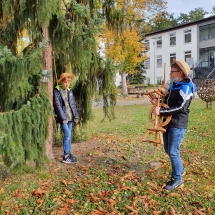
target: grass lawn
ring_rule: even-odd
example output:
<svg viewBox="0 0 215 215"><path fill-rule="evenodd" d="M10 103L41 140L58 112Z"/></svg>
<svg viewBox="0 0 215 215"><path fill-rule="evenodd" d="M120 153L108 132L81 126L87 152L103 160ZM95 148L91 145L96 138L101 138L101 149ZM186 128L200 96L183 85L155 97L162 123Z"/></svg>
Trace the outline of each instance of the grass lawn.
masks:
<svg viewBox="0 0 215 215"><path fill-rule="evenodd" d="M207 110L205 102L199 99L194 99L190 108L190 113L189 126L182 145L181 150L184 165L186 169L186 173L183 179L185 184L184 188L169 192L164 190L165 183L170 179L170 166L169 159L164 152L162 146L156 146L151 143L141 142L142 136L146 132L146 128L151 126L148 120L148 115L151 105L137 105L118 107L115 108L116 119L113 122L103 118L103 114L102 109L94 109L94 118L89 125L89 129L92 134L91 140L96 141L99 147L92 150L86 155L87 159L96 161L92 164L84 165L79 164L71 166L60 166L55 163L47 164L43 170L31 170L15 173L10 173L5 177L0 180L0 215L30 214L41 215L45 214L56 215L134 215L160 215L158 214L173 215L210 215L215 214L215 136L214 132L215 118L215 114L214 110Z"/></svg>

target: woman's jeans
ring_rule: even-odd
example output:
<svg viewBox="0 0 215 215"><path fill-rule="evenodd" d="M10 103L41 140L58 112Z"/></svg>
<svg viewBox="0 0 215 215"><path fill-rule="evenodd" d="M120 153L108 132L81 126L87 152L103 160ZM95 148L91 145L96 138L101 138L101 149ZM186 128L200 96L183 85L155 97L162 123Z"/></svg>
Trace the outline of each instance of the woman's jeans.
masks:
<svg viewBox="0 0 215 215"><path fill-rule="evenodd" d="M70 154L71 149L72 135L72 121L70 121L66 124L61 124L61 128L62 128L64 134L63 141L64 155L66 154Z"/></svg>
<svg viewBox="0 0 215 215"><path fill-rule="evenodd" d="M176 180L182 180L182 175L184 170L182 161L180 155L180 146L184 136L186 129L182 128L177 128L169 127L171 128L167 128L166 132L163 133L164 143L164 149L170 158L171 163L172 167L172 178L174 178Z"/></svg>

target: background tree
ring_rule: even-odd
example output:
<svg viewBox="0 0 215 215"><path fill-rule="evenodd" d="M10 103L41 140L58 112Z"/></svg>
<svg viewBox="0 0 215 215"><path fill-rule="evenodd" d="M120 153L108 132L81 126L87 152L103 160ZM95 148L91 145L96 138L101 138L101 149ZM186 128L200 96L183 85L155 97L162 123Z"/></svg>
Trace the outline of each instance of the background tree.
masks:
<svg viewBox="0 0 215 215"><path fill-rule="evenodd" d="M165 11L161 11L163 12L157 14L155 17L151 18L147 24L145 26L144 31L145 29L144 33L155 31L157 31L174 26L176 26L178 24L178 20L175 18L173 13L169 14L169 13Z"/></svg>
<svg viewBox="0 0 215 215"><path fill-rule="evenodd" d="M137 71L136 73L132 74L128 74L127 78L126 76L127 81L131 84L144 84L145 77L144 74L146 73L143 62L141 63L135 68Z"/></svg>
<svg viewBox="0 0 215 215"><path fill-rule="evenodd" d="M195 9L190 11L188 14L182 13L181 12L179 17L175 17L174 14L174 13L169 14L166 10L160 12L154 16L152 16L148 19L147 19L142 28L142 34L148 33L150 32L157 31L171 27L189 22L201 19L203 19L205 16L206 15L210 13L205 11L201 8L195 8Z"/></svg>
<svg viewBox="0 0 215 215"><path fill-rule="evenodd" d="M107 20L106 24L106 29L110 30L113 36L111 36L109 32L107 32L105 44L106 44L106 56L112 59L118 67L119 71L121 75L122 85L122 90L123 94L127 95L126 76L129 72L131 74L135 72L135 67L141 63L144 58L141 52L145 49L141 42L142 23L146 21L144 20L156 13L165 8L166 2L162 0L156 1L157 2L148 0L144 1L137 0L133 1L129 0L117 0L112 7L116 8L115 13L115 24L109 27L109 20ZM110 7L108 11L111 11Z"/></svg>
<svg viewBox="0 0 215 215"><path fill-rule="evenodd" d="M195 9L190 11L188 14L182 13L180 13L180 15L177 19L178 24L182 24L193 21L200 20L198 19L202 19L206 16L204 15L210 14L202 9L204 8L195 8Z"/></svg>
<svg viewBox="0 0 215 215"><path fill-rule="evenodd" d="M122 90L124 94L127 94L126 78L126 74L132 74L136 72L137 71L135 67L141 63L144 59L144 57L142 53L144 49L144 45L142 44L141 43L141 38L134 29L132 30L128 28L125 30L120 34L115 33L115 31L107 31L106 34L105 39L104 41L106 45L105 52L106 57L113 60L118 69L121 74L122 80Z"/></svg>

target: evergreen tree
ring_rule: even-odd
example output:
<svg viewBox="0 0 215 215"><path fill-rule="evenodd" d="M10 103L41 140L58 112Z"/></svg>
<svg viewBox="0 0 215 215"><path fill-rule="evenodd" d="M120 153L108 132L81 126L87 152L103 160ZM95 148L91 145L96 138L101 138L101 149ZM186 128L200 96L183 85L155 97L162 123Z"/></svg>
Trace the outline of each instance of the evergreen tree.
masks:
<svg viewBox="0 0 215 215"><path fill-rule="evenodd" d="M135 68L136 72L132 74L128 74L128 76L126 78L127 82L128 80L130 84L143 84L145 79L145 78L144 74L146 73L143 63L142 61L142 63L136 66Z"/></svg>
<svg viewBox="0 0 215 215"><path fill-rule="evenodd" d="M105 113L109 118L113 118L113 111L107 107L115 104L116 96L114 81L115 76L112 61L107 59L106 63L102 61L97 52L95 35L101 30L101 24L105 22L109 29L121 31L130 26L140 27L144 19L144 9L150 11L149 7L153 5L151 0L142 1L138 0L134 2L135 10L126 9L126 0L123 1L123 7L117 8L114 6L122 4L121 0L108 0L101 1L89 0L0 0L0 91L1 95L0 106L0 152L3 159L4 163L11 167L22 166L28 161L35 161L39 164L44 161L46 157L52 158L53 117L52 112L52 92L60 73L64 72L66 68L72 71L77 78L77 82L74 87L74 91L80 117L80 124L85 126L92 114L92 101L97 88L97 83L99 83L99 91L104 96ZM22 52L19 47L19 42L23 35L24 31L28 36L29 44ZM154 3L155 9L161 7L163 0L159 0ZM139 11L138 15L133 18L137 11Z"/></svg>
<svg viewBox="0 0 215 215"><path fill-rule="evenodd" d="M11 168L24 165L28 160L32 161L36 160L38 165L47 157L52 158L52 144L53 122L52 107L52 94L53 88L60 74L68 68L77 76L77 82L74 88L75 95L79 111L81 125L85 125L90 118L92 111L92 101L96 88L96 80L100 80L100 90L105 98L110 98L110 103L105 102L106 107L114 104L114 100L116 99L113 81L115 77L114 70L110 70L112 66L111 63L102 63L97 53L96 46L95 36L100 26L102 16L105 15L110 25L114 22L114 15L108 11L101 10L101 6L99 1L87 0L83 1L75 0L66 0L62 1L58 0L1 0L0 5L0 85L1 98L0 103L0 152L4 162ZM22 52L18 49L20 37L23 31L27 31L29 37L30 43ZM106 115L110 117L112 112L105 108ZM48 78L48 83L42 82L43 78ZM103 9L114 1L108 1Z"/></svg>
<svg viewBox="0 0 215 215"><path fill-rule="evenodd" d="M175 14L169 14L169 13L165 11L161 11L163 12L159 13L154 17L150 19L148 24L146 28L146 25L145 28L146 30L151 32L160 30L174 26L178 24L177 21L177 20L173 15Z"/></svg>
<svg viewBox="0 0 215 215"><path fill-rule="evenodd" d="M177 18L178 24L182 24L193 21L199 20L204 18L206 16L204 15L210 14L202 9L204 8L195 8L195 9L190 11L188 14L182 13L179 14L181 15Z"/></svg>

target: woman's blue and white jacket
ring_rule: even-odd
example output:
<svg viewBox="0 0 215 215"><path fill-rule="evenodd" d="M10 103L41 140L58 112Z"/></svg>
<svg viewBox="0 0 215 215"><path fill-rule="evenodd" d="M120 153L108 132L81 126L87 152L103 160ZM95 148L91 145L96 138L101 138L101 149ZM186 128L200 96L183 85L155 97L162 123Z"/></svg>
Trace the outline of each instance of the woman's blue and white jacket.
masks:
<svg viewBox="0 0 215 215"><path fill-rule="evenodd" d="M165 116L172 115L172 118L170 122L167 126L168 127L183 128L187 128L188 124L189 107L192 99L194 96L195 91L196 93L196 85L189 79L185 79L181 81L180 82L171 84L169 88L168 93L165 98L164 103L168 105L170 107L168 108L161 107L160 112L160 116Z"/></svg>

